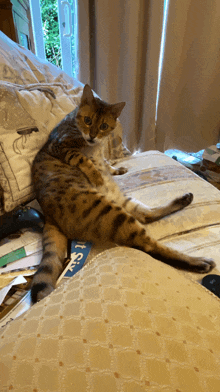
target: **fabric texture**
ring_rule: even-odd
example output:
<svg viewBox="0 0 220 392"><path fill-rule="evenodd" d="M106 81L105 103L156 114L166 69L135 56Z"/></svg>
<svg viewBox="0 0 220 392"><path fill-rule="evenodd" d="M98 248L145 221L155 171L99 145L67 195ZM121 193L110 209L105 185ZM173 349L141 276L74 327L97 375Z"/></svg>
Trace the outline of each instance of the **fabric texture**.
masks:
<svg viewBox="0 0 220 392"><path fill-rule="evenodd" d="M209 0L205 0L201 3L191 0L182 1L178 0L157 1L131 0L127 2L120 0L93 1L83 0L78 3L79 27L79 44L80 80L84 83L89 82L101 97L113 103L119 101L127 101L121 116L124 133L125 143L132 152L138 150L145 151L154 149L162 151L172 148L195 152L218 142L219 132L220 69L219 50L220 43L219 30L220 6L219 0L213 0L211 8Z"/></svg>
<svg viewBox="0 0 220 392"><path fill-rule="evenodd" d="M129 150L133 152L139 148L144 151L156 148L155 141L155 121L158 75L158 69L160 50L164 1L160 0L155 1L151 0L131 0L127 2L123 0L106 0L105 2L98 0L93 1L83 0L78 3L78 18L79 80L83 83L89 83L94 90L107 102L113 103L125 101L126 105L120 117L124 131L123 139Z"/></svg>
<svg viewBox="0 0 220 392"><path fill-rule="evenodd" d="M27 202L35 197L33 191L31 180L31 168L32 162L36 154L46 141L51 130L72 110L76 107L79 102L82 91L81 87L69 89L59 83L54 83L48 84L42 83L39 89L39 84L27 85L23 90L19 85L15 85L11 83L0 82L1 106L2 106L0 126L1 151L0 160L0 182L4 192L4 211L9 211L22 203ZM52 96L51 92L55 94L56 98Z"/></svg>
<svg viewBox="0 0 220 392"><path fill-rule="evenodd" d="M52 129L70 112L79 104L83 88L81 84L51 64L40 60L29 51L16 44L0 32L0 146L1 150L0 161L0 185L3 191L3 205L2 213L9 211L23 203L30 201L34 196L30 172L32 162L36 154L45 142ZM119 121L113 133L106 139L105 148L105 158L110 161L123 157L126 152L122 144L122 128Z"/></svg>
<svg viewBox="0 0 220 392"><path fill-rule="evenodd" d="M194 196L192 203L184 209L153 223L146 225L148 233L154 238L167 245L194 256L210 257L214 259L217 266L212 272L220 274L220 191L214 187L191 171L179 163L164 154L157 151L151 151L149 152L141 153L129 158L123 160L123 166L128 167L128 172L122 176L116 176L115 178L126 195L131 196L152 208L162 205L185 193L192 192ZM186 272L182 273L189 274L196 280L202 278L201 274ZM121 166L121 162L115 166Z"/></svg>
<svg viewBox="0 0 220 392"><path fill-rule="evenodd" d="M145 391L188 392L219 392L220 384L220 301L202 286L186 278L173 268L157 261L139 251L123 247L109 250L101 254L75 276L59 287L49 296L35 305L26 313L0 331L0 361L1 365L0 380L1 391L12 390L16 392L30 390L41 392L48 391L76 391L141 392Z"/></svg>
<svg viewBox="0 0 220 392"><path fill-rule="evenodd" d="M182 1L168 0L168 5L165 42L158 108L156 129L157 149L163 151L170 148L175 148L191 152L195 152L217 143L219 138L219 132L220 70L219 48L220 44L219 30L220 4L218 0L214 0L210 8L210 2L206 0L201 3L191 0Z"/></svg>

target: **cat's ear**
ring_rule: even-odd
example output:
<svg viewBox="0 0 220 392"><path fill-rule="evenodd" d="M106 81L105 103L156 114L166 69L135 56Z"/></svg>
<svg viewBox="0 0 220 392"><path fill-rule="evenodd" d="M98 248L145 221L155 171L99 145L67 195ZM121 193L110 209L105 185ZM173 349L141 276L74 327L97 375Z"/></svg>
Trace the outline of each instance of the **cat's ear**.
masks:
<svg viewBox="0 0 220 392"><path fill-rule="evenodd" d="M116 104L115 104L111 106L111 112L114 117L117 118L119 117L126 103L125 102L121 102Z"/></svg>
<svg viewBox="0 0 220 392"><path fill-rule="evenodd" d="M94 98L93 93L91 88L87 83L84 87L82 96L81 101L81 103L86 103L91 104L94 100Z"/></svg>

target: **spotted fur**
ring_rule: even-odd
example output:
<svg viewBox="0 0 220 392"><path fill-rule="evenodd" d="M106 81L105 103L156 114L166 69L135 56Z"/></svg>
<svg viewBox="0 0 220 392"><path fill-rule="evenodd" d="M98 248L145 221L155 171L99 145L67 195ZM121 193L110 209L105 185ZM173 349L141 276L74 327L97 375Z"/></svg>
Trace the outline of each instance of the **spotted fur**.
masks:
<svg viewBox="0 0 220 392"><path fill-rule="evenodd" d="M108 165L103 156L103 140L115 128L117 120L125 104L121 103L113 105L108 104L93 96L91 88L85 84L80 105L75 110L65 117L51 133L46 143L35 157L32 168L32 176L37 198L45 215L45 224L43 236L43 256L40 266L33 279L31 295L33 302L40 300L52 291L62 270L67 247L67 239L75 239L97 243L103 243L111 241L119 245L135 248L147 253L160 260L176 267L189 269L201 273L207 272L214 267L215 263L209 259L188 256L161 244L149 236L145 224L159 219L183 208L190 204L193 198L191 193L182 196L157 209L151 209L136 200L125 196L121 191L111 175L124 173L128 170L124 168L116 169Z"/></svg>

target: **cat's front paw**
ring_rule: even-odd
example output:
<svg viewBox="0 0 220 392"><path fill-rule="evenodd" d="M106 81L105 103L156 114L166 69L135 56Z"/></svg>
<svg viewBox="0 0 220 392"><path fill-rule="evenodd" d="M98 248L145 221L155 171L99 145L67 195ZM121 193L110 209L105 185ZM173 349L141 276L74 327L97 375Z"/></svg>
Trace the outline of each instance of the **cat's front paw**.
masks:
<svg viewBox="0 0 220 392"><path fill-rule="evenodd" d="M120 175L124 174L128 172L128 169L124 167L119 167L121 168L116 168L113 174L114 175Z"/></svg>
<svg viewBox="0 0 220 392"><path fill-rule="evenodd" d="M100 186L104 184L103 178L102 177L100 173L101 172L95 171L93 171L91 177L89 178L91 183L96 186Z"/></svg>

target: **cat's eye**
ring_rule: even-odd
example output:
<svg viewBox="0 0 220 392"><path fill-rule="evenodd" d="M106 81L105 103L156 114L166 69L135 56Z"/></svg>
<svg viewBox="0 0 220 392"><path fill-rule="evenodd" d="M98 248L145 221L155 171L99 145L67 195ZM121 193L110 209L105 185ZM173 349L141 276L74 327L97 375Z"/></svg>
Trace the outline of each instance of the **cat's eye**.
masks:
<svg viewBox="0 0 220 392"><path fill-rule="evenodd" d="M85 116L84 119L85 124L87 125L91 125L92 124L92 120L89 116Z"/></svg>
<svg viewBox="0 0 220 392"><path fill-rule="evenodd" d="M102 123L100 127L101 130L107 130L108 128L108 124L106 123Z"/></svg>

